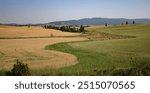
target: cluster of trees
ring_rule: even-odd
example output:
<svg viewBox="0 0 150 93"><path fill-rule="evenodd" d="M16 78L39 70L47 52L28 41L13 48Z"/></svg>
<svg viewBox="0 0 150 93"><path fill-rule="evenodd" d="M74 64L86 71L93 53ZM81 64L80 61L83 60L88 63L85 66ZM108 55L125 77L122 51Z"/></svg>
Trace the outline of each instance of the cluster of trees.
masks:
<svg viewBox="0 0 150 93"><path fill-rule="evenodd" d="M130 23L127 21L126 21L125 25L126 23L126 25ZM133 21L132 24L135 24L135 21Z"/></svg>
<svg viewBox="0 0 150 93"><path fill-rule="evenodd" d="M127 25L130 23L127 21L125 23ZM105 23L105 27L109 26L107 25L109 24ZM134 21L130 24L135 24L135 21ZM123 25L124 23L120 24Z"/></svg>
<svg viewBox="0 0 150 93"><path fill-rule="evenodd" d="M42 28L47 29L54 29L59 30L59 27L54 26L50 25L46 25Z"/></svg>
<svg viewBox="0 0 150 93"><path fill-rule="evenodd" d="M0 22L0 25L9 26L14 26L21 27L28 26L26 27L31 26L35 26L37 25L25 24L14 24L16 23L12 24L14 23L10 24L1 24Z"/></svg>
<svg viewBox="0 0 150 93"><path fill-rule="evenodd" d="M85 29L83 29L87 26L81 26L83 25L79 26L60 26L59 28L59 26L45 25L44 28L47 29L53 29L60 30L66 32L85 32Z"/></svg>

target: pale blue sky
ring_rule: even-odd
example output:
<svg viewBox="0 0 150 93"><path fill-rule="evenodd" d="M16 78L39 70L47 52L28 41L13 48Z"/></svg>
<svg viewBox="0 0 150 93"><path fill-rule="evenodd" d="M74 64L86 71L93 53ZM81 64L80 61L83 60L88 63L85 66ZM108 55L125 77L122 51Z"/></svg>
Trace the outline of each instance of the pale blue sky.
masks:
<svg viewBox="0 0 150 93"><path fill-rule="evenodd" d="M0 23L43 23L47 22L65 20L75 19L88 18L95 17L114 18L150 18L150 0L0 0Z"/></svg>

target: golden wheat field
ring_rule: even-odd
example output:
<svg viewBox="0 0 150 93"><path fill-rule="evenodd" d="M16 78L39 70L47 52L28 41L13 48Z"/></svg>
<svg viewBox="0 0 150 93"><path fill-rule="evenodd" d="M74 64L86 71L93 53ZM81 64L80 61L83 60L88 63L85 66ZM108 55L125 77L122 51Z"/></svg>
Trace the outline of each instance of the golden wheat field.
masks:
<svg viewBox="0 0 150 93"><path fill-rule="evenodd" d="M59 68L61 67L73 65L78 63L78 61L76 57L70 54L59 52L46 50L44 49L46 45L49 45L63 42L76 41L80 41L87 40L86 38L80 37L60 37L63 36L77 36L81 34L77 33L72 33L57 31L59 30L44 29L41 27L29 27L31 28L25 27L20 27L4 26L0 26L0 65L0 69L11 69L16 61L18 59L28 64L31 69L53 68ZM51 35L58 37L49 38L50 34ZM25 38L19 38L17 37L27 37ZM34 38L29 38L32 37ZM40 38L43 37L45 38Z"/></svg>
<svg viewBox="0 0 150 93"><path fill-rule="evenodd" d="M29 28L26 26L21 27L9 26L0 26L0 38L11 38L26 37L50 37L54 36L52 37L57 36L77 36L80 34L76 33L62 32L62 31L51 29L44 29L41 27L36 27L32 26Z"/></svg>

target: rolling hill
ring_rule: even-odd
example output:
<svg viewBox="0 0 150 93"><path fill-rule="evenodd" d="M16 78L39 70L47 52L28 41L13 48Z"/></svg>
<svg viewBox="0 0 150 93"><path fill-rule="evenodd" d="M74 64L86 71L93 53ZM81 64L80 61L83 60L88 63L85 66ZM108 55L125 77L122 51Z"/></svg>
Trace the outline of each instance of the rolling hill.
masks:
<svg viewBox="0 0 150 93"><path fill-rule="evenodd" d="M62 21L58 21L47 23L48 26L49 24L52 25L104 25L106 23L110 25L115 24L121 24L126 22L127 20L129 23L133 23L131 22L135 21L135 23L140 24L145 24L150 23L150 19L142 18L144 19L132 19L118 18L83 18L85 19L74 20Z"/></svg>

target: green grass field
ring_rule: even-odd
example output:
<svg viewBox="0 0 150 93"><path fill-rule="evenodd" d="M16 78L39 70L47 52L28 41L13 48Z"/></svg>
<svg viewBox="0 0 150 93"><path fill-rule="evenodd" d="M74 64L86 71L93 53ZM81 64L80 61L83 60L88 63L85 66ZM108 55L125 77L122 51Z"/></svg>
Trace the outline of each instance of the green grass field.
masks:
<svg viewBox="0 0 150 93"><path fill-rule="evenodd" d="M79 62L80 63L76 65L71 67L63 68L55 70L51 70L48 72L44 74L47 75L150 75L150 29L150 25L144 24L146 25L128 25L120 26L100 27L90 27L86 29L88 34L94 37L96 35L100 33L105 33L113 35L129 36L133 36L137 38L133 38L112 39L97 40L93 40L82 42L74 42L57 44L45 47L47 48L45 49L55 50L64 52L72 54L78 57ZM102 38L104 37L99 37Z"/></svg>

